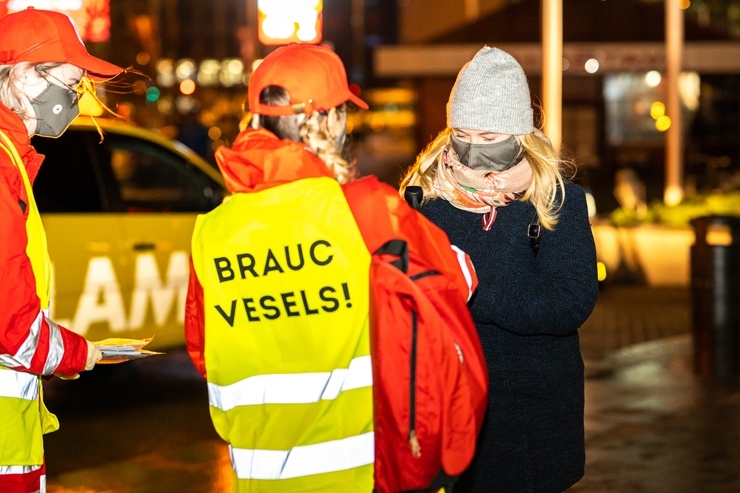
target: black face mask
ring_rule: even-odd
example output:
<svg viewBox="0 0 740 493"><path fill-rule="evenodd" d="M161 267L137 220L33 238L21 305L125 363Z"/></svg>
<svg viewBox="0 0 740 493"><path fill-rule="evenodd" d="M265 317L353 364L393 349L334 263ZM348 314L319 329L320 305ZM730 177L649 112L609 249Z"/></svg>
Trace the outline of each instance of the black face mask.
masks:
<svg viewBox="0 0 740 493"><path fill-rule="evenodd" d="M472 169L494 171L503 171L508 169L520 162L521 146L513 135L502 141L494 143L482 144L472 144L464 142L452 135L451 141L451 145L460 162L464 165Z"/></svg>
<svg viewBox="0 0 740 493"><path fill-rule="evenodd" d="M34 110L37 121L35 135L50 137L58 137L63 133L75 118L79 115L78 94L71 90L57 85L47 81L48 87L30 102Z"/></svg>

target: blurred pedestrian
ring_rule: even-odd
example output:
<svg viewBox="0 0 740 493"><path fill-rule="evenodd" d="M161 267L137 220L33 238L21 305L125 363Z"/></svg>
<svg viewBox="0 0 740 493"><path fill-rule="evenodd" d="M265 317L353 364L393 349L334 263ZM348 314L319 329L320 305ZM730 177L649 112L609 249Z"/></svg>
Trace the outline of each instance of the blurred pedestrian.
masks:
<svg viewBox="0 0 740 493"><path fill-rule="evenodd" d="M230 148L220 147L215 156L232 196L210 213L198 217L193 234L191 274L186 306L185 328L188 351L196 367L207 379L211 417L218 433L229 445L236 491L372 492L374 483L373 374L370 357L369 253L359 222L388 221L417 227L435 254L430 261L441 271L452 271L457 283L452 289L466 300L476 275L472 271L468 282L444 234L399 198L396 190L368 176L390 213L370 209L362 217L353 215L341 185L354 180L353 164L342 157L348 104L367 109L367 104L349 91L344 65L327 46L287 45L268 54L251 76L248 88L249 122Z"/></svg>
<svg viewBox="0 0 740 493"><path fill-rule="evenodd" d="M123 69L88 54L69 18L65 14L29 8L0 18L0 216L2 222L0 246L0 492L12 493L45 492L45 466L42 435L58 429L58 421L43 405L40 376L56 375L66 379L78 378L80 371L92 369L102 355L92 343L49 319L50 265L43 226L34 199L32 185L44 158L30 145L30 136L59 137L80 111L77 104L83 90L82 80L86 76L103 79L117 75Z"/></svg>
<svg viewBox="0 0 740 493"><path fill-rule="evenodd" d="M210 163L215 166L213 154L212 141L209 136L209 130L200 120L199 113L199 109L192 109L183 115L178 128L177 139Z"/></svg>
<svg viewBox="0 0 740 493"><path fill-rule="evenodd" d="M452 243L469 253L479 277L479 287L469 306L480 335L489 370L489 405L474 462L455 487L455 493L526 492L563 492L584 475L584 378L578 331L593 309L598 295L595 251L583 189L571 181L568 163L562 161L548 139L535 127L527 79L516 59L499 49L485 46L459 72L447 106L448 125L420 155L401 183L402 194L410 186L421 186L423 193L421 212L446 231Z"/></svg>
<svg viewBox="0 0 740 493"><path fill-rule="evenodd" d="M613 193L624 213L633 218L639 220L644 220L648 212L646 201L646 191L644 182L639 177L636 171L631 168L621 168L615 172L615 185Z"/></svg>

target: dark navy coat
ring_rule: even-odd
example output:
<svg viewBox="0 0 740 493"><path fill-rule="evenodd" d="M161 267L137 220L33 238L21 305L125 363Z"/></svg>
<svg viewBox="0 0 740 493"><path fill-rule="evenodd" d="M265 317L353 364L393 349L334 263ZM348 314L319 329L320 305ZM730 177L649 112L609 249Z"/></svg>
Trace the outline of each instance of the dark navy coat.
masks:
<svg viewBox="0 0 740 493"><path fill-rule="evenodd" d="M578 329L591 314L598 296L595 248L588 217L584 190L570 181L565 188L565 200L554 232L542 228L536 256L527 233L535 217L534 207L528 202L515 202L499 208L497 217L490 231L482 230L480 214L459 210L443 199L431 200L421 211L448 234L452 243L469 254L478 275L479 287L469 306L479 333L489 370L489 406L474 462L455 487L454 492L499 493L561 493L583 477L585 458L584 435L584 384L583 363L579 347Z"/></svg>

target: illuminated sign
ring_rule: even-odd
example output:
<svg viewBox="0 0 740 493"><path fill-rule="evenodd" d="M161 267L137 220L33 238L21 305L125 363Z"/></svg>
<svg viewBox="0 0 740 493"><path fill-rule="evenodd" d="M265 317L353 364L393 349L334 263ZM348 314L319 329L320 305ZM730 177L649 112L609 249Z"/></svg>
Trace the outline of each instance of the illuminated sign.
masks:
<svg viewBox="0 0 740 493"><path fill-rule="evenodd" d="M71 18L74 25L83 40L89 42L100 42L108 40L110 36L110 15L109 0L0 0L0 16L19 11L32 7L42 10L50 10L65 13Z"/></svg>
<svg viewBox="0 0 740 493"><path fill-rule="evenodd" d="M322 38L322 0L258 0L259 41L266 45L279 45L291 43L306 43L315 44L320 42Z"/></svg>

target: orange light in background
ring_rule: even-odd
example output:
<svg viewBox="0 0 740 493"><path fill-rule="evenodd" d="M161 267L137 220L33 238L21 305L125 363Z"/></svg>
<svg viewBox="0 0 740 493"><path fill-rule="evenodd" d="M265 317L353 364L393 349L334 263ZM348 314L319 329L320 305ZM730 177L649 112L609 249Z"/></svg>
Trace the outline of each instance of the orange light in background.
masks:
<svg viewBox="0 0 740 493"><path fill-rule="evenodd" d="M180 92L184 95L191 95L194 93L196 86L195 82L191 79L183 79L180 83L179 88Z"/></svg>
<svg viewBox="0 0 740 493"><path fill-rule="evenodd" d="M280 45L292 43L300 43L317 44L322 40L322 26L323 20L322 16L323 4L322 0L286 0L282 1L268 0L258 0L258 37L260 42L266 45Z"/></svg>
<svg viewBox="0 0 740 493"><path fill-rule="evenodd" d="M208 134L209 138L213 141L215 141L221 138L222 134L222 132L220 128L216 126L215 126L208 128Z"/></svg>
<svg viewBox="0 0 740 493"><path fill-rule="evenodd" d="M38 0L0 0L0 16L10 13L21 11L31 6L65 13L71 18L76 29L83 41L92 42L98 42L107 41L110 37L110 15L109 0L79 0L79 8L69 8L73 2L43 2L43 8Z"/></svg>
<svg viewBox="0 0 740 493"><path fill-rule="evenodd" d="M130 103L119 103L116 109L117 114L126 120L130 119L133 113L133 109Z"/></svg>
<svg viewBox="0 0 740 493"><path fill-rule="evenodd" d="M151 58L148 52L146 52L142 51L142 52L137 53L136 58L135 56L136 63L143 66L148 64L150 62Z"/></svg>
<svg viewBox="0 0 740 493"><path fill-rule="evenodd" d="M142 95L145 94L148 87L146 83L146 82L140 80L136 81L132 84L132 89L134 93L138 95Z"/></svg>

